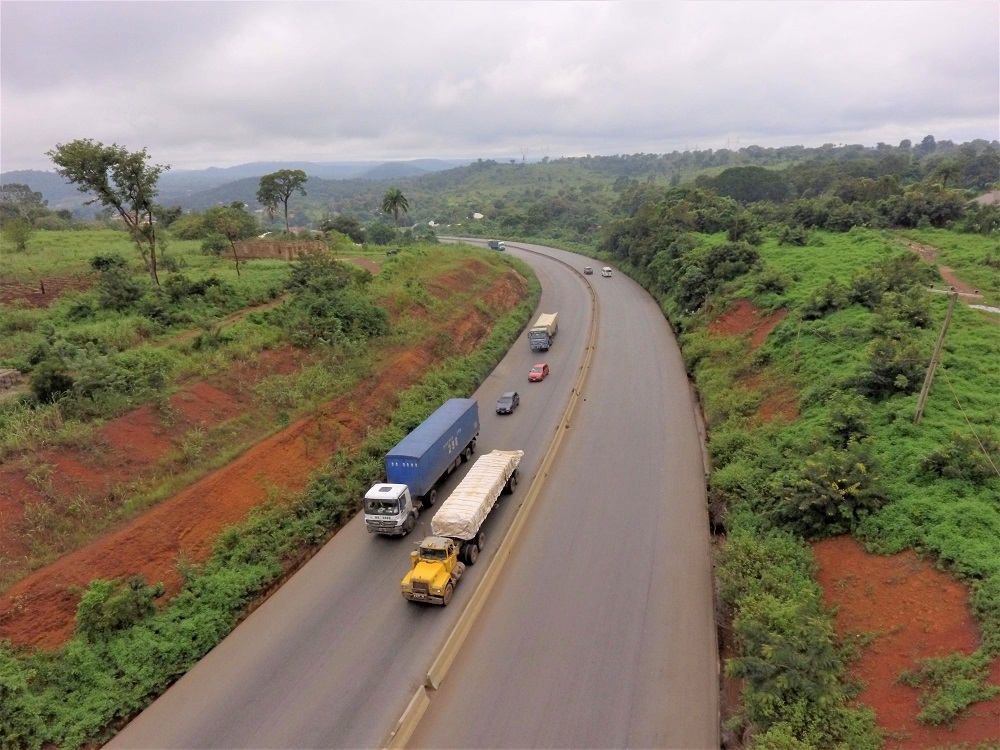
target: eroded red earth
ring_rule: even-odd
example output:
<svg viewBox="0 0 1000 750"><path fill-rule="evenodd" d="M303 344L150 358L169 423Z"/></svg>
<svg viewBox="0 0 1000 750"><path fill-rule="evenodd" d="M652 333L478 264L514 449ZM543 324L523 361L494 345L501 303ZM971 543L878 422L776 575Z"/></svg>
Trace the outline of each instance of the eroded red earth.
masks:
<svg viewBox="0 0 1000 750"><path fill-rule="evenodd" d="M819 567L818 579L828 605L836 610L834 625L839 638L853 641L857 636L872 640L849 666L849 674L866 686L857 701L875 710L877 724L884 734L886 750L929 750L933 748L977 746L985 742L1000 743L1000 696L973 705L951 726L934 726L918 722L920 690L896 682L903 671L917 669L922 658L958 653L971 654L981 645L981 633L969 607L967 586L910 552L889 556L867 554L854 538L846 536L818 542L813 548ZM751 350L757 348L784 316L781 312L767 316L743 299L724 312L709 328L716 335L747 336ZM795 392L771 376L746 379L741 386L760 391L766 396L757 414L763 422L779 417L789 422L797 417ZM722 691L724 706L734 709L740 685L726 680ZM1000 658L993 661L988 684L1000 686Z"/></svg>
<svg viewBox="0 0 1000 750"><path fill-rule="evenodd" d="M370 428L387 424L401 391L418 382L441 356L442 340L457 353L471 351L490 334L491 320L474 305L449 310L449 318L429 337L400 349L383 351L370 377L349 393L250 448L227 465L184 488L164 502L14 584L0 596L0 639L50 649L61 645L71 636L81 588L96 578L113 579L140 573L150 582L164 581L170 595L178 592L181 582L175 566L179 557L196 564L207 559L220 530L243 519L249 509L266 500L270 489L302 490L310 474L338 450L358 445ZM309 356L290 347L266 352L213 381L187 383L165 410L146 405L104 426L93 443L80 448L47 450L40 456L21 457L0 467L0 563L24 553L23 512L33 502L72 503L82 497L95 505L121 500L115 490L137 482L155 486L171 468L180 444L196 430L224 424L253 411L252 386L266 375L297 370ZM521 300L527 283L511 271L479 298L488 310L510 310ZM443 298L474 286L485 270L474 260L465 269L436 279L428 291ZM37 467L42 464L55 467L39 482Z"/></svg>

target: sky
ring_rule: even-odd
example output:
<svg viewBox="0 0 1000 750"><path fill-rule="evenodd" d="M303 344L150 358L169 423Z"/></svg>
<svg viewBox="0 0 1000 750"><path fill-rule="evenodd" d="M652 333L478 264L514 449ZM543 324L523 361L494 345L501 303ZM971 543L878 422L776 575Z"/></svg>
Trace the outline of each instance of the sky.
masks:
<svg viewBox="0 0 1000 750"><path fill-rule="evenodd" d="M0 171L55 168L45 152L81 137L148 152L152 161L176 169L222 167L257 161L382 161L424 158L516 160L730 148L919 142L927 135L956 142L1000 139L1000 3L995 0L841 0L649 2L119 2L2 0L0 4Z"/></svg>

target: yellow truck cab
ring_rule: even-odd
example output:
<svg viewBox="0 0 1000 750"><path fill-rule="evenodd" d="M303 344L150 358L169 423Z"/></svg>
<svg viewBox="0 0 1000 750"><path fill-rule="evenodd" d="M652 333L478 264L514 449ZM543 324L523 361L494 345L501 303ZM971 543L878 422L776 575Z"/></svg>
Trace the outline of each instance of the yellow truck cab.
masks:
<svg viewBox="0 0 1000 750"><path fill-rule="evenodd" d="M437 604L446 606L451 600L455 585L465 570L465 564L458 559L460 548L459 543L452 539L438 536L428 536L422 542L418 551L411 552L411 569L401 581L402 595L409 600Z"/></svg>

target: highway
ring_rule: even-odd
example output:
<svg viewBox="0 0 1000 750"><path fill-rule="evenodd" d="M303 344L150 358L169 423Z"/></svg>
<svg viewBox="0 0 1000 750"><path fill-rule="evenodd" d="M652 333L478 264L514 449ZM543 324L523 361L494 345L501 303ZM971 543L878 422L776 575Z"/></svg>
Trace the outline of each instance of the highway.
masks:
<svg viewBox="0 0 1000 750"><path fill-rule="evenodd" d="M369 748L383 745L478 583L525 496L569 400L589 335L592 283L599 301L598 335L591 369L572 423L523 534L472 633L409 743L413 747L718 747L718 686L708 529L700 444L680 354L656 304L624 275L586 277L529 249L566 259L576 269L585 263L579 256L521 244L507 249L531 262L543 285L540 311L560 312L559 334L548 354L531 353L523 336L477 392L482 422L479 450L523 448L522 484L487 520L484 554L463 578L448 609L413 605L400 596L397 583L408 568L408 555L427 530L430 513L406 539L370 537L358 515L261 607L107 746L114 748ZM492 406L500 393L514 388L523 396L514 415L495 416ZM527 383L527 371L535 361L547 361L553 372L543 383ZM466 465L441 488L444 495L464 476Z"/></svg>

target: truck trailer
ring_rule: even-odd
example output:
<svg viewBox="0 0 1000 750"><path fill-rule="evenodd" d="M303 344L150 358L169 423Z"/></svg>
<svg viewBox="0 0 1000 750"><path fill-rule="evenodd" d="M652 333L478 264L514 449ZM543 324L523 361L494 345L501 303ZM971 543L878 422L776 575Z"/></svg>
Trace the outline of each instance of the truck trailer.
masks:
<svg viewBox="0 0 1000 750"><path fill-rule="evenodd" d="M542 313L529 330L528 335L529 344L532 351L547 350L550 348L552 341L558 330L558 313Z"/></svg>
<svg viewBox="0 0 1000 750"><path fill-rule="evenodd" d="M386 535L405 535L411 531L422 508L433 506L436 500L438 483L464 461L468 461L475 451L480 425L477 402L473 399L450 399L413 430L385 455L385 482L375 483L366 494L364 500L365 521L368 532Z"/></svg>
<svg viewBox="0 0 1000 750"><path fill-rule="evenodd" d="M441 505L431 521L431 534L422 541L418 551L411 552L411 569L401 581L402 596L411 601L431 603L446 606L451 600L454 588L468 565L475 564L486 540L482 525L502 493L512 493L519 480L518 466L523 455L523 450L495 450L478 459L459 485Z"/></svg>

